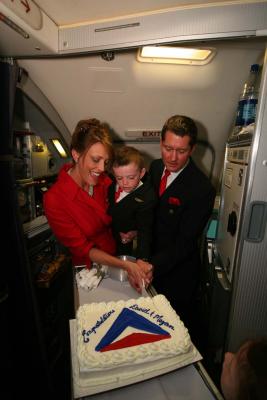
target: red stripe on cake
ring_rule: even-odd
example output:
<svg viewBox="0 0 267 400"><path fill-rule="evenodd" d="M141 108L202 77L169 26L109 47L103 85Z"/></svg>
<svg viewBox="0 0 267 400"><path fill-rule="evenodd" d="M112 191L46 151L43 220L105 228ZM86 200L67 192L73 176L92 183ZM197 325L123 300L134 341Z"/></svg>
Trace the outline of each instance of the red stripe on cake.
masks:
<svg viewBox="0 0 267 400"><path fill-rule="evenodd" d="M103 352L112 350L123 349L121 348L131 347L144 344L158 341L170 338L172 336L168 335L165 335L140 333L132 333L126 337L110 344L104 347L99 351Z"/></svg>

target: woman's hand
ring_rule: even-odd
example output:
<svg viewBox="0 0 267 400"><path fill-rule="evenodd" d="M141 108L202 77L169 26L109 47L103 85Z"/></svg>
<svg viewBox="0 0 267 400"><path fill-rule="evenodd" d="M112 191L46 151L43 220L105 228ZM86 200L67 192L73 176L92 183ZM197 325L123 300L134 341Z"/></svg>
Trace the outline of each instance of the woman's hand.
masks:
<svg viewBox="0 0 267 400"><path fill-rule="evenodd" d="M124 269L127 273L129 281L132 287L140 293L141 293L144 286L147 287L151 283L153 271L153 266L150 264L142 260L137 260L137 263L127 260L123 260L116 257L112 256L105 252L101 250L94 247L89 252L89 256L92 261L99 264L112 266L118 268Z"/></svg>
<svg viewBox="0 0 267 400"><path fill-rule="evenodd" d="M138 259L137 262L138 267L142 270L145 275L145 287L148 287L150 283L151 284L153 277L153 265L141 259Z"/></svg>
<svg viewBox="0 0 267 400"><path fill-rule="evenodd" d="M127 260L127 261L123 262L125 263L125 271L126 269L128 275L128 279L131 285L138 293L142 293L142 288L146 282L146 273L142 270L144 269L140 268L138 264Z"/></svg>

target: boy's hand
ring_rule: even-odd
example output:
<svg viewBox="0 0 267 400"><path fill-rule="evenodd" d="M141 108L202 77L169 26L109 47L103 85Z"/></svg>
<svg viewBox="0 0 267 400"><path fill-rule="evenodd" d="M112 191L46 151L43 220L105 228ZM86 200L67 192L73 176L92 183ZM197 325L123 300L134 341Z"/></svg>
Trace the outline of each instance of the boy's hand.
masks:
<svg viewBox="0 0 267 400"><path fill-rule="evenodd" d="M137 231L130 231L126 233L122 232L120 232L121 242L125 244L126 243L130 243L137 235Z"/></svg>

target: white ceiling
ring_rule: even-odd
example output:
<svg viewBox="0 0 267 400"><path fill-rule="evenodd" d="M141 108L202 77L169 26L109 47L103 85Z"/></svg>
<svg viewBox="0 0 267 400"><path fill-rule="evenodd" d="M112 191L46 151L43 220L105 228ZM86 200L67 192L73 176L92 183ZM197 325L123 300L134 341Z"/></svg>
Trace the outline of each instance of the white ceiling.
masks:
<svg viewBox="0 0 267 400"><path fill-rule="evenodd" d="M225 1L221 0L27 0L27 2L15 2L8 0L0 0L0 12L4 18L0 18L0 56L20 58L25 57L39 57L99 50L105 50L123 47L131 47L134 42L141 44L139 35L143 37L143 44L153 43L157 40L163 41L173 36L189 35L187 22L182 23L182 33L177 33L177 26L175 29L176 35L173 32L175 18L177 10L184 12L190 12L190 20L194 26L192 30L198 30L199 23L207 34L206 18L209 19L209 24L213 24L215 20L221 21L220 12L213 7L207 6L223 4L228 8L239 3L241 7L246 3L258 4L267 2L267 0L248 0L244 1L238 0ZM96 35L95 30L90 26L109 20L115 21L121 19L125 20L134 18L138 15L142 19L147 16L146 23L142 22L142 26L137 29L128 29L128 42L118 29L110 33ZM192 16L191 10L201 9L207 7L207 13L201 23L196 15ZM170 17L170 9L172 13L172 24L162 20ZM224 27L233 19L227 17L227 12ZM148 37L144 37L143 30L150 30ZM107 34L112 43L105 42ZM214 16L210 17L208 9L212 10ZM149 25L153 14L154 25ZM257 18L261 19L262 14L258 12ZM120 44L115 39L120 36ZM29 5L29 12L25 6ZM166 26L162 32L162 25Z"/></svg>
<svg viewBox="0 0 267 400"><path fill-rule="evenodd" d="M148 12L175 7L186 6L197 4L220 3L226 0L74 0L33 0L44 12L47 16L53 20L55 24L59 26L71 24L76 24L84 22L89 22L96 21L140 13ZM242 2L239 0L232 0L231 3L238 2Z"/></svg>

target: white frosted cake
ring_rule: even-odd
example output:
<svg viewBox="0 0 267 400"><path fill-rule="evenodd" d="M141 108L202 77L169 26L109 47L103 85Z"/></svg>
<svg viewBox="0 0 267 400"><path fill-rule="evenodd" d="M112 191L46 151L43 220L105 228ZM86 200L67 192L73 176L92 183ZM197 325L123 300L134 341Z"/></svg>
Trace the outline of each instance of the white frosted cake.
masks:
<svg viewBox="0 0 267 400"><path fill-rule="evenodd" d="M201 357L192 343L188 331L166 298L162 295L158 295L152 298L148 297L142 297L125 301L86 304L80 307L77 312L76 359L76 365L74 365L74 376L75 384L79 387L92 387L91 393L125 385L152 377L189 364L200 359Z"/></svg>

